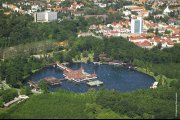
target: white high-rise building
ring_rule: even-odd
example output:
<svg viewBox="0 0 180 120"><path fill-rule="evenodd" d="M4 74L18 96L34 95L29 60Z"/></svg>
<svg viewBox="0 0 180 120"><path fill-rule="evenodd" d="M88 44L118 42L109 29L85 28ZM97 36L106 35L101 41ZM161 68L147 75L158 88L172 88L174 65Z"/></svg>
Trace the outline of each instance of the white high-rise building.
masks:
<svg viewBox="0 0 180 120"><path fill-rule="evenodd" d="M168 15L171 11L169 8L169 6L167 6L165 10L164 9L163 14Z"/></svg>
<svg viewBox="0 0 180 120"><path fill-rule="evenodd" d="M44 12L38 12L34 13L34 21L37 22L49 22L55 20L57 20L57 12L46 11Z"/></svg>
<svg viewBox="0 0 180 120"><path fill-rule="evenodd" d="M142 17L135 17L131 19L131 33L139 34L143 33L143 22Z"/></svg>

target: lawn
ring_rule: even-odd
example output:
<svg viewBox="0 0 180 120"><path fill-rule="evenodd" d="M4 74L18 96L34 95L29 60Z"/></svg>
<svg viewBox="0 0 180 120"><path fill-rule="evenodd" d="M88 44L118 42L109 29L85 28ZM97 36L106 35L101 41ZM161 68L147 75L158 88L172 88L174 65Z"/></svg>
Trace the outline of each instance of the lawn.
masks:
<svg viewBox="0 0 180 120"><path fill-rule="evenodd" d="M58 91L58 92L46 94L36 95L34 95L28 99L28 100L13 107L12 109L8 110L6 114L5 113L4 115L2 110L1 113L0 118L19 118L24 119L28 118L32 119L34 118L41 119L39 118L53 119L58 118L65 119L72 118L77 119L87 118L86 114L84 110L86 105L86 103L91 103L92 101L92 97L87 95L81 94L69 93L71 92Z"/></svg>
<svg viewBox="0 0 180 120"><path fill-rule="evenodd" d="M151 76L157 81L161 83L160 84L169 86L171 82L172 81L176 81L176 79L167 78L165 75L159 75L155 76L153 72L148 70L147 72L145 68L141 68L139 67L138 66L137 71L142 72Z"/></svg>

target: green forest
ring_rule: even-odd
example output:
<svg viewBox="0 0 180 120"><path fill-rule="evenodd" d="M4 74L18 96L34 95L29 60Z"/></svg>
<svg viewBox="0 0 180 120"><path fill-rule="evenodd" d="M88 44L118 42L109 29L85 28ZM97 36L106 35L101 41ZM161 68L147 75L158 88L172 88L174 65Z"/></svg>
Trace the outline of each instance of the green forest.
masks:
<svg viewBox="0 0 180 120"><path fill-rule="evenodd" d="M48 40L63 41L72 37L75 37L77 32L81 30L80 29L86 28L87 23L86 22L83 18L77 20L67 19L62 22L57 22L59 21L48 23L34 23L33 21L33 17L28 15L21 15L18 13L13 13L9 16L4 15L2 10L1 12L0 10L0 18L1 16L0 23L0 46L1 48L8 47L15 45L22 44L30 42L35 42L44 40Z"/></svg>
<svg viewBox="0 0 180 120"><path fill-rule="evenodd" d="M150 119L160 118L171 119L175 118L175 93L180 94L180 44L175 44L174 48L168 48L161 50L157 47L149 50L138 47L132 43L126 38L120 37L116 37L99 39L95 37L77 37L77 33L82 30L86 30L89 22L80 16L78 19L66 19L62 22L57 21L49 23L34 23L32 17L27 15L20 15L16 12L6 17L0 10L0 49L1 53L0 68L0 80L3 81L4 79L11 88L10 90L0 90L0 104L12 100L17 94L14 90L14 88L19 89L23 89L31 97L26 101L14 105L9 108L0 108L0 118L4 119L13 118L55 118L65 119L70 118L83 119L101 119L106 118L116 119L120 118ZM125 93L116 91L100 90L99 91L91 90L86 93L76 93L60 90L51 93L47 92L40 95L34 95L30 94L28 88L24 87L28 77L37 71L42 69L47 65L57 61L64 62L72 62L72 58L80 58L81 52L86 56L86 54L93 53L94 61L99 61L99 55L106 54L108 58L134 64L138 67L144 68L148 71L153 72L153 76L166 76L165 84L160 84L157 89L139 90ZM49 49L49 46L42 46L43 50L37 50L35 44L39 43L44 45L46 40L51 47L52 47L51 43L58 41L63 41L67 39L68 45L64 47ZM12 53L15 52L18 46L25 47L11 57L3 59L4 51L9 48L12 48ZM37 54L47 54L52 52L52 56L46 56L39 59L31 56ZM178 106L178 118L180 118L180 106ZM31 48L33 51L28 51L27 48ZM178 96L178 103L180 100Z"/></svg>
<svg viewBox="0 0 180 120"><path fill-rule="evenodd" d="M131 119L129 118L138 119L159 119L157 118L171 119L175 118L175 98L174 94L177 90L170 88L161 87L155 90L140 90L129 93L123 93L115 91L99 90L101 91L90 90L86 93L76 93L60 90L55 91L57 92L39 95L33 95L29 100L12 107L5 111L1 111L0 117L1 119L5 118L12 119L12 118L17 119L28 119L26 118L35 119L33 118L40 119L55 119L59 118L64 119L107 119ZM178 90L178 95L180 92L180 90ZM180 101L179 97L177 101ZM177 109L180 109L179 105ZM179 117L180 112L178 112Z"/></svg>

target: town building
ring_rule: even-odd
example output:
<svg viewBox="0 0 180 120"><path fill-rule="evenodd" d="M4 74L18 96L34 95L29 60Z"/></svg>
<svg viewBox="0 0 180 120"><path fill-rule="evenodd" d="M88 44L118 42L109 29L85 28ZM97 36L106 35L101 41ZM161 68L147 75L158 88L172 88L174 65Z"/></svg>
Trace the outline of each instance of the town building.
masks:
<svg viewBox="0 0 180 120"><path fill-rule="evenodd" d="M171 11L169 8L169 6L167 6L165 10L164 9L163 14L168 15Z"/></svg>
<svg viewBox="0 0 180 120"><path fill-rule="evenodd" d="M83 71L85 70L81 67L79 70L74 70L70 69L70 71L64 70L63 72L66 79L71 80L75 80L73 81L78 82L92 79L97 78L95 73L91 74L89 74Z"/></svg>
<svg viewBox="0 0 180 120"><path fill-rule="evenodd" d="M34 21L37 22L50 22L56 20L57 20L57 12L46 11L44 12L38 12L34 13Z"/></svg>
<svg viewBox="0 0 180 120"><path fill-rule="evenodd" d="M31 8L32 13L33 12L38 12L36 11L40 10L42 9L38 6L40 5L32 5Z"/></svg>
<svg viewBox="0 0 180 120"><path fill-rule="evenodd" d="M131 19L131 33L140 34L143 32L143 22L142 17L133 17L135 18Z"/></svg>

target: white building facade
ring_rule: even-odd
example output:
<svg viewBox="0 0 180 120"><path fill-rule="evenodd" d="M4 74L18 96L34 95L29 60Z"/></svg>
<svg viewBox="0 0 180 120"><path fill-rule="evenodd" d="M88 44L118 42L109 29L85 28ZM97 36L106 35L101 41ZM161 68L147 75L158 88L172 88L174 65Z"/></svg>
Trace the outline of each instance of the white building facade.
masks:
<svg viewBox="0 0 180 120"><path fill-rule="evenodd" d="M57 20L57 12L54 12L47 11L43 12L38 12L34 13L34 21L37 22L50 22L56 20Z"/></svg>
<svg viewBox="0 0 180 120"><path fill-rule="evenodd" d="M138 17L131 19L131 33L138 34L144 33L143 32L143 22L142 17Z"/></svg>

